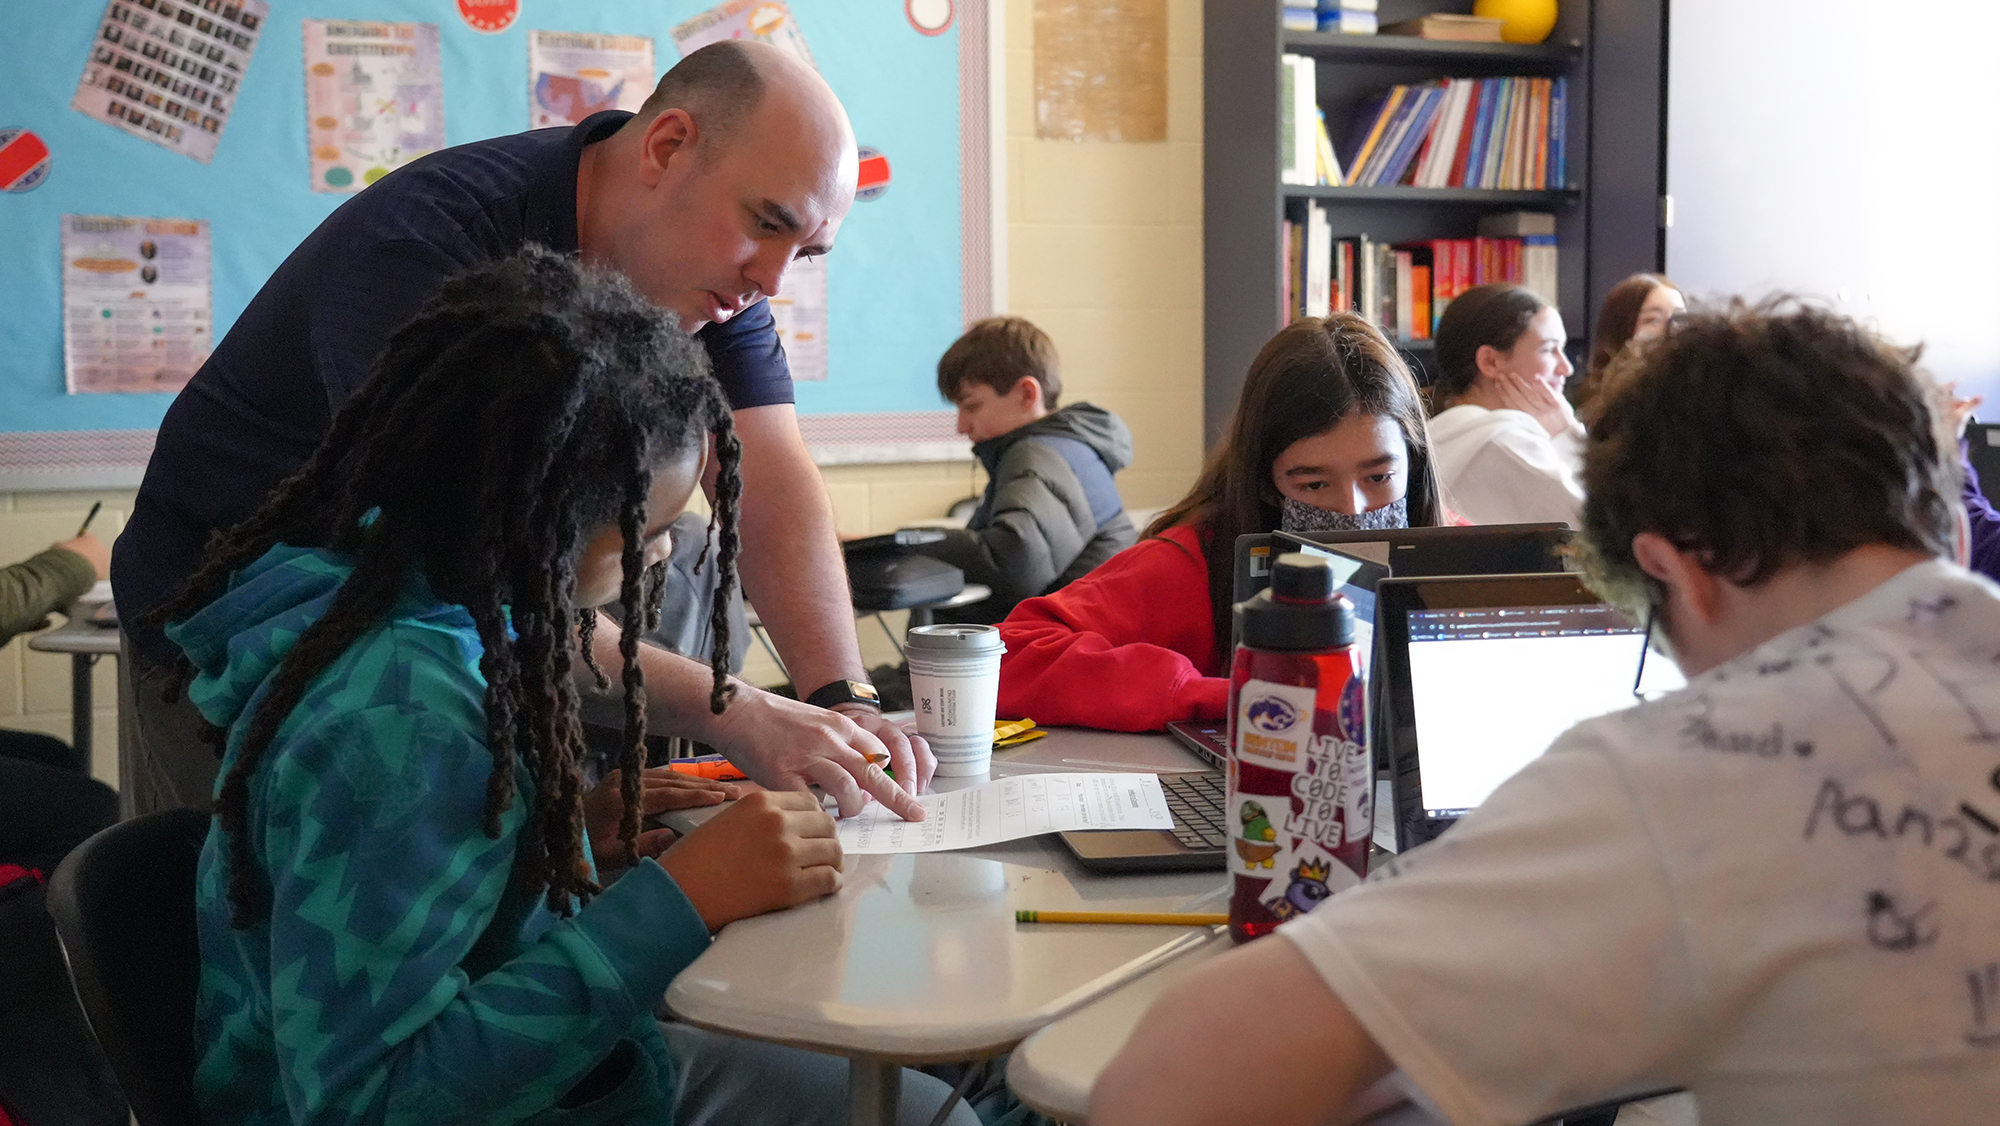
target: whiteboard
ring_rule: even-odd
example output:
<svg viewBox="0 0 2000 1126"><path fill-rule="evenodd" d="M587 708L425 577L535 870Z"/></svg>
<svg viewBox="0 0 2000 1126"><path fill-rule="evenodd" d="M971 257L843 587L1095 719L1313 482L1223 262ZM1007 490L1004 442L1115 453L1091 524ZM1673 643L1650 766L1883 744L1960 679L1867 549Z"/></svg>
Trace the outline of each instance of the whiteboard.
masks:
<svg viewBox="0 0 2000 1126"><path fill-rule="evenodd" d="M136 485L169 394L69 395L64 390L60 324L59 217L67 213L207 219L213 236L215 330L224 334L275 267L345 196L309 191L301 19L432 21L440 26L446 142L460 144L529 128L527 34L530 29L652 36L661 71L678 59L671 28L713 6L699 0L521 0L519 19L499 34L475 30L448 0L274 0L212 163L204 165L68 108L105 10L103 0L11 5L5 36L0 36L0 127L26 127L43 137L52 152L49 176L32 191L0 195L0 476L0 488ZM859 143L888 157L892 180L882 196L855 204L828 259L828 380L796 385L801 424L823 462L966 456L935 389L935 361L967 322L993 309L992 20L985 0L955 0L950 25L938 32L918 28L904 0L791 0L791 10L819 68L849 111ZM918 6L934 20L935 0Z"/></svg>
<svg viewBox="0 0 2000 1126"><path fill-rule="evenodd" d="M1745 4L1732 0L1675 0L1670 28L1667 165L1673 217L1667 236L1666 271L1691 295L1756 297L1781 289L1825 298L1901 343L1924 343L1924 365L1938 377L1987 398L1981 418L2000 417L2000 210L1994 206L1994 185L2000 182L2000 135L1990 122L1992 45L2000 35L2000 8L1951 0L1907 0L1890 8L1860 0Z"/></svg>

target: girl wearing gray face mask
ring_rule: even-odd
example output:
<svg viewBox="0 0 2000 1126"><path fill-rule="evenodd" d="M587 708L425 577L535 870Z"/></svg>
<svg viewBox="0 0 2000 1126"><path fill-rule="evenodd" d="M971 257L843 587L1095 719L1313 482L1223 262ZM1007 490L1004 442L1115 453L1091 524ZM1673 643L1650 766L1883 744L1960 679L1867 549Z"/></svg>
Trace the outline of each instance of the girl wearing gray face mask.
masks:
<svg viewBox="0 0 2000 1126"><path fill-rule="evenodd" d="M1270 339L1249 367L1229 431L1211 451L1192 491L1151 523L1139 543L1057 592L1023 602L1000 627L1008 651L1002 660L999 712L1032 716L1044 723L1133 730L1154 729L1176 719L1220 719L1225 708L1235 541L1242 534L1425 526L1455 522L1443 511L1429 466L1429 441L1423 400L1404 360L1374 326L1352 313L1297 321Z"/></svg>

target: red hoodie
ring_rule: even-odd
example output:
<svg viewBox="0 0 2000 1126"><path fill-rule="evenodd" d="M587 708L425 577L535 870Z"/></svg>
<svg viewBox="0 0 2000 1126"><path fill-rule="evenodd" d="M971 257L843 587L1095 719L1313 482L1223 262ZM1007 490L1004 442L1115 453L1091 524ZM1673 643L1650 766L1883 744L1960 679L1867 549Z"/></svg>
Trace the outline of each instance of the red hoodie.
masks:
<svg viewBox="0 0 2000 1126"><path fill-rule="evenodd" d="M1031 716L1041 724L1127 731L1155 730L1176 719L1223 719L1227 709L1228 681L1216 664L1207 568L1195 526L1182 525L1134 545L1055 593L1022 601L999 628L1008 650L1002 658L998 710L1002 717Z"/></svg>

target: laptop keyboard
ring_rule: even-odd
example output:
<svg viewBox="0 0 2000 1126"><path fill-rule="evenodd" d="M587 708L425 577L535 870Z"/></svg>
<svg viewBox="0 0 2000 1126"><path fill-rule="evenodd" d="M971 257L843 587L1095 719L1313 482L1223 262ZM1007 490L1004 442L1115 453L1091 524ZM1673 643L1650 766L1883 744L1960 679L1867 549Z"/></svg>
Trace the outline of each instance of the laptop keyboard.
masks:
<svg viewBox="0 0 2000 1126"><path fill-rule="evenodd" d="M1225 807L1226 791L1224 774L1218 772L1187 774L1160 774L1160 781L1167 804L1174 820L1173 835L1184 845L1192 849L1222 849L1227 839Z"/></svg>

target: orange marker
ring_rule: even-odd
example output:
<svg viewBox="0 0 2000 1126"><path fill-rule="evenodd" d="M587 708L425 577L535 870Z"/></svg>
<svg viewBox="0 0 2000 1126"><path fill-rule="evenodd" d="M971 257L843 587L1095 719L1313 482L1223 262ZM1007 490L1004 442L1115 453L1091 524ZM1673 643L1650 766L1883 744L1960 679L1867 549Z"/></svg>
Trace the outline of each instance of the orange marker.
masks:
<svg viewBox="0 0 2000 1126"><path fill-rule="evenodd" d="M668 767L678 773L708 780L726 782L747 780L747 776L733 764L725 760L669 762Z"/></svg>

